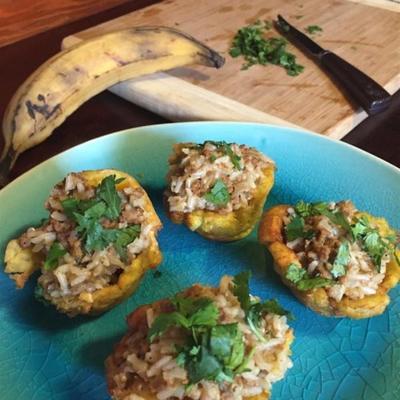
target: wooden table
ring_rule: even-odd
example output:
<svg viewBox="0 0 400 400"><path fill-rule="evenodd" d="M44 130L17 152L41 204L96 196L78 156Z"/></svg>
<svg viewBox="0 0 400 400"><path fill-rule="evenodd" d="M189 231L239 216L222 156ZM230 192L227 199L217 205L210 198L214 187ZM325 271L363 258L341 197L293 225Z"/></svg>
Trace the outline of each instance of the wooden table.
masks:
<svg viewBox="0 0 400 400"><path fill-rule="evenodd" d="M108 92L104 92L87 102L62 125L58 128L54 134L42 144L22 154L16 164L11 177L14 178L47 158L73 146L93 138L115 131L132 127L168 122L163 118L127 102ZM156 2L151 0L133 0L114 8L44 32L4 47L0 48L0 80L1 84L0 99L0 109L1 117L8 102L17 88L28 75L43 62L59 50L61 41L65 36ZM400 92L396 92L392 106L388 111L367 119L347 135L343 140L369 152L395 165L400 167Z"/></svg>

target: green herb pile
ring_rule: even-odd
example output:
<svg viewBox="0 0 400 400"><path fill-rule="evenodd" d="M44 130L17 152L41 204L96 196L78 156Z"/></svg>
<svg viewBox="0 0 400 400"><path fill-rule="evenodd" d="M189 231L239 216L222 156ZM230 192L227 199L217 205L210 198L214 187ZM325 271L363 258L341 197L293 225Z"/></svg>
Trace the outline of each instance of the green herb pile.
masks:
<svg viewBox="0 0 400 400"><path fill-rule="evenodd" d="M76 230L84 245L85 250L89 253L97 250L101 250L112 244L122 260L126 261L127 257L127 253L126 246L137 238L140 234L140 225L133 225L120 229L107 229L102 226L101 221L104 217L112 221L118 220L121 210L121 199L118 194L116 189L116 185L125 179L116 179L115 175L110 175L103 179L99 186L96 189L96 195L94 199L82 200L71 197L61 201L64 213L70 219L76 223ZM52 244L44 264L44 270L52 270L57 267L59 258L68 253L58 241Z"/></svg>
<svg viewBox="0 0 400 400"><path fill-rule="evenodd" d="M258 21L253 24L240 28L234 38L229 52L232 57L236 57L243 56L246 62L243 64L242 69L247 69L252 66L257 64L264 65L270 64L282 66L290 76L298 76L305 68L296 62L296 56L287 50L287 40L282 37L265 37L265 32L270 29L272 25L270 21Z"/></svg>
<svg viewBox="0 0 400 400"><path fill-rule="evenodd" d="M184 346L177 348L177 364L185 368L188 374L189 386L197 383L202 380L221 382L232 382L235 376L245 371L248 363L254 354L254 349L246 349L243 336L238 323L219 324L219 310L211 299L203 297L199 298L185 297L177 295L170 300L175 310L169 313L163 313L157 316L148 332L148 339L150 343L163 334L171 327L178 327L184 330L188 336ZM272 313L280 315L289 315L274 299L263 303L257 302L249 296L249 272L244 272L234 277L234 293L238 298L242 307L246 314L246 321L259 340L266 341L267 337L260 331L261 319L265 313Z"/></svg>
<svg viewBox="0 0 400 400"><path fill-rule="evenodd" d="M294 207L295 213L285 228L285 234L287 241L292 241L298 238L311 239L315 236L315 232L311 229L307 230L305 227L305 219L312 216L321 215L326 216L334 224L341 228L345 233L337 250L335 259L332 262L332 267L330 271L334 279L329 279L309 276L306 270L299 265L294 263L290 264L286 272L286 278L297 286L298 290L309 290L314 288L331 286L335 283L335 279L345 275L350 258L350 246L352 242L357 241L362 249L367 253L373 262L379 273L380 271L382 257L386 254L393 255L400 266L400 261L396 256L397 240L395 236L388 236L384 237L379 233L378 229L371 226L367 217L363 216L359 218L354 218L350 224L341 211L337 209L331 210L328 203L324 202L312 203L306 203L301 201Z"/></svg>

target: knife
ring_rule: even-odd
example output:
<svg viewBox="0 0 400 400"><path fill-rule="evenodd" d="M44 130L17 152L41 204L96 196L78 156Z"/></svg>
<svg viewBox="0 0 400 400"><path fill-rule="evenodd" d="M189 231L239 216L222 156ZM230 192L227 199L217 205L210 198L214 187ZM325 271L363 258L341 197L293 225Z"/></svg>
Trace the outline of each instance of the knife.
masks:
<svg viewBox="0 0 400 400"><path fill-rule="evenodd" d="M391 95L380 85L361 71L334 53L321 47L306 35L298 30L290 24L280 15L278 15L276 24L280 32L290 40L294 44L302 49L306 54L311 55L314 60L327 72L331 75L342 88L346 91L348 95L355 103L363 108L370 116L381 112L389 108L391 101Z"/></svg>

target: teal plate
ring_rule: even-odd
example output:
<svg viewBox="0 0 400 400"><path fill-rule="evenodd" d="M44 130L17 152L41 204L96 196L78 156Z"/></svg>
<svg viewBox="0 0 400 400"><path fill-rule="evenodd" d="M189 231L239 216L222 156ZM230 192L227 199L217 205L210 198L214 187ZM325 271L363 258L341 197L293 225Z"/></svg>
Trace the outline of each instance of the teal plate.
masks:
<svg viewBox="0 0 400 400"><path fill-rule="evenodd" d="M300 304L282 284L273 271L270 256L257 242L255 230L247 239L228 244L209 241L181 226L172 224L166 217L161 201L168 156L173 143L184 141L224 140L250 144L276 160L278 168L275 184L266 207L283 202L352 199L359 208L387 218L395 228L399 228L400 170L368 154L343 143L293 129L254 124L228 123L182 123L138 128L99 138L71 149L45 162L19 178L0 192L0 256L2 261L6 242L21 233L27 226L37 224L45 215L43 203L53 185L69 172L87 169L116 168L134 175L147 190L164 224L158 239L164 256L160 278L148 273L136 292L131 298L100 317L70 319L33 300L34 281L22 290L15 290L13 282L0 271L0 400L27 399L31 400L108 399L102 362L125 331L125 316L138 306L170 295L196 282L217 286L221 276L249 269L253 272L252 292L264 298L276 298L297 317L292 326L296 337L293 347L293 368L288 371L285 379L273 385L272 399L369 399L400 399L400 297L398 288L391 291L392 302L384 314L371 319L357 320L327 318L317 315Z"/></svg>

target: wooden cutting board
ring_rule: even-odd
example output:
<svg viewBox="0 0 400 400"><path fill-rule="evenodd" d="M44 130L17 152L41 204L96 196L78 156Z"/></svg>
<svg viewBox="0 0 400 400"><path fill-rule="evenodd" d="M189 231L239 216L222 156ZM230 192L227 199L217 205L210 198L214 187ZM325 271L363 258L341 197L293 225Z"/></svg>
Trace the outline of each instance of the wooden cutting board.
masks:
<svg viewBox="0 0 400 400"><path fill-rule="evenodd" d="M296 26L302 29L309 25L319 25L324 31L313 36L320 45L335 52L368 74L392 93L400 88L400 12L400 5L392 1L375 0L253 0L168 0L107 22L64 39L63 46L67 47L79 40L117 29L135 26L152 25L162 25L174 27L187 32L226 56L226 64L219 70L202 67L183 68L119 84L112 88L113 92L142 106L173 120L241 120L296 125L335 138L341 138L366 117L366 113L353 108L334 84L313 62L292 46L290 50L297 55L299 63L305 66L304 72L296 77L289 77L283 68L272 66L254 66L245 71L241 70L242 59L230 57L228 53L232 39L239 28L259 20L272 20L280 13ZM370 5L380 4L383 8Z"/></svg>

